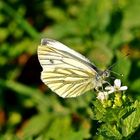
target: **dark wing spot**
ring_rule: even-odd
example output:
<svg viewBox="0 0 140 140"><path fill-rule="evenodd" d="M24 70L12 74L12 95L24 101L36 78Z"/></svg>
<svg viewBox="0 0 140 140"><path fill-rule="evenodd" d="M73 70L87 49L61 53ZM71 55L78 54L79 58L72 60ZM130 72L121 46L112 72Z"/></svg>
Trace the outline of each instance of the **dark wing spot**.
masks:
<svg viewBox="0 0 140 140"><path fill-rule="evenodd" d="M42 40L41 38L41 45L46 45L52 42L57 42L55 40L47 38L43 38Z"/></svg>
<svg viewBox="0 0 140 140"><path fill-rule="evenodd" d="M51 59L49 60L51 64L54 64L54 61Z"/></svg>

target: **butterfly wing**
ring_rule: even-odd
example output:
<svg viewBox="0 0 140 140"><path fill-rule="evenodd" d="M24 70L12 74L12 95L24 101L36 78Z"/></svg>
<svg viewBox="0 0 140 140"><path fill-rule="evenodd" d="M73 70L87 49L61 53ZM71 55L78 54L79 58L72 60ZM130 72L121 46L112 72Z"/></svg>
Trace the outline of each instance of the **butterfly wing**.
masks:
<svg viewBox="0 0 140 140"><path fill-rule="evenodd" d="M44 83L53 91L60 96L64 98L69 97L74 97L78 96L95 87L94 82L96 74L97 74L96 69L97 69L94 65L90 63L90 61L80 54L69 48L63 44L57 41L49 39L45 38L47 39L42 39L41 44L38 48L38 58L43 69L41 73L41 78Z"/></svg>

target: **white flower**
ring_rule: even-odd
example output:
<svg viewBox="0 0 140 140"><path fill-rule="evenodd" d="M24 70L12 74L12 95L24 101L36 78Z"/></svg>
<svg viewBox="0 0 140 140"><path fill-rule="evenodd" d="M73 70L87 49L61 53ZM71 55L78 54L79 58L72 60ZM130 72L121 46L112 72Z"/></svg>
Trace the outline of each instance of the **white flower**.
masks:
<svg viewBox="0 0 140 140"><path fill-rule="evenodd" d="M99 92L96 98L100 100L101 101L107 100L108 96L108 92L104 92L106 91L102 92Z"/></svg>
<svg viewBox="0 0 140 140"><path fill-rule="evenodd" d="M128 87L126 86L121 86L121 80L119 79L115 79L114 84L114 86L109 86L105 87L105 90L109 90L108 91L109 94L117 91L123 91L128 89Z"/></svg>

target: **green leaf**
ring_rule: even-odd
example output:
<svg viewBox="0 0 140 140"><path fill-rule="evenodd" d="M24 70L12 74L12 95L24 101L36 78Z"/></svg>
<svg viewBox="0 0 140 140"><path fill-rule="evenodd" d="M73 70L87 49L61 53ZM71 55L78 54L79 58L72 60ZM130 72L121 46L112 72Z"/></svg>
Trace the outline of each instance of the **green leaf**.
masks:
<svg viewBox="0 0 140 140"><path fill-rule="evenodd" d="M106 124L108 123L104 124L98 129L100 134L106 138L110 139L110 140L114 139L112 140L121 140L122 139L122 135L121 134L117 129L116 125Z"/></svg>
<svg viewBox="0 0 140 140"><path fill-rule="evenodd" d="M117 108L108 108L106 109L106 113L103 118L102 120L107 123L110 122L114 122L119 123L120 119L128 112L128 109L126 108L119 107Z"/></svg>
<svg viewBox="0 0 140 140"><path fill-rule="evenodd" d="M92 105L93 117L94 120L102 121L103 118L106 112L106 110L103 106L101 102L98 100L92 102L93 106Z"/></svg>
<svg viewBox="0 0 140 140"><path fill-rule="evenodd" d="M49 126L46 132L45 131L45 135L44 139L48 139L59 140L61 139L62 140L68 139L66 140L75 140L73 139L83 140L84 138L85 137L83 132L81 128L81 130L77 130L77 131L73 129L71 124L72 122L71 123L71 118L68 116L64 116L60 117L60 116L56 118L54 118L56 119L51 122L49 123L51 123L50 128Z"/></svg>
<svg viewBox="0 0 140 140"><path fill-rule="evenodd" d="M43 113L45 114L40 114L33 117L32 117L28 123L24 129L23 127L23 137L26 138L32 136L38 135L39 133L45 129L50 121L50 115L46 113L47 114Z"/></svg>
<svg viewBox="0 0 140 140"><path fill-rule="evenodd" d="M135 111L133 112L126 118L122 121L122 133L124 137L129 137L127 136L132 135L132 132L133 134L140 125L140 102L136 101L135 102L133 106L135 109Z"/></svg>

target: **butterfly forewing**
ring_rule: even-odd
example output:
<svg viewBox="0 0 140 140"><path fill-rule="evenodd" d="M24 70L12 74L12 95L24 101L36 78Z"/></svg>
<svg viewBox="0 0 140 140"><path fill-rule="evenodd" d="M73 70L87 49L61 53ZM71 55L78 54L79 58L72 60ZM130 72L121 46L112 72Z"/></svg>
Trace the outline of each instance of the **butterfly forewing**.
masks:
<svg viewBox="0 0 140 140"><path fill-rule="evenodd" d="M61 43L60 42L48 39L45 39L38 48L38 57L43 70L41 74L41 78L44 83L53 91L60 96L65 98L68 97L75 97L80 95L93 88L94 88L93 81L95 78L97 72L91 67L92 64L85 57L71 49Z"/></svg>

